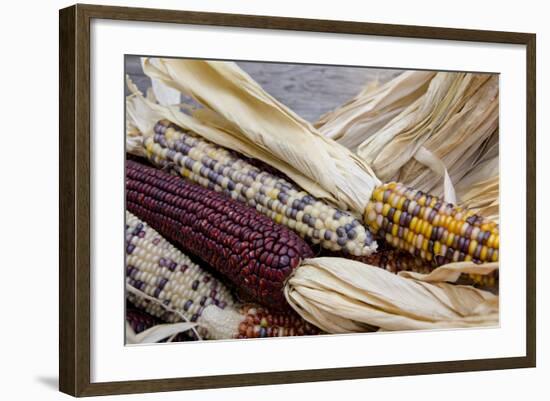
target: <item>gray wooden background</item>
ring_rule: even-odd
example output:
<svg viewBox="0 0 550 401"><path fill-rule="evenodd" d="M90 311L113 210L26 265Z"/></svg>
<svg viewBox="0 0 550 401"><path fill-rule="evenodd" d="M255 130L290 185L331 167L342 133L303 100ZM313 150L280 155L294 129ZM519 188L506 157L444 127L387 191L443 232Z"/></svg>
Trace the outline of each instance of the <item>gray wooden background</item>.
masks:
<svg viewBox="0 0 550 401"><path fill-rule="evenodd" d="M236 62L239 66L261 85L267 92L305 119L314 123L321 115L340 106L359 92L365 85L374 80L384 82L400 74L402 70L379 69L371 68L277 63L255 62ZM125 70L141 90L145 91L150 85L150 79L143 73L139 57L135 56L127 56L125 62Z"/></svg>

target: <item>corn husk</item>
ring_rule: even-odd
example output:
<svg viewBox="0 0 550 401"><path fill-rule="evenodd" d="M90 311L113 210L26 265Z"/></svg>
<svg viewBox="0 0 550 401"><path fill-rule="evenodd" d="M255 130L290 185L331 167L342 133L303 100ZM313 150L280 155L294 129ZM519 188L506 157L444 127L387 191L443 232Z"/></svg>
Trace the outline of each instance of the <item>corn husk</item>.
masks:
<svg viewBox="0 0 550 401"><path fill-rule="evenodd" d="M258 158L285 173L305 190L317 196L362 215L373 188L380 183L368 165L349 150L321 134L312 126L269 95L256 83L233 63L192 60L162 59L154 66L145 59L144 70L150 77L193 98L205 108L183 112L176 106L163 106L135 91L127 100L128 125L127 146L129 151L138 154L144 150L139 141L152 133L152 127L159 119L166 119L211 141L251 157ZM342 258L317 258L308 260L298 268L284 288L289 304L305 319L329 333L368 331L374 326L387 330L419 329L492 325L498 323L498 296L467 286L458 286L419 277L400 277L373 266ZM441 85L432 88L432 97L444 98L449 88L465 83L448 81L442 77L445 88ZM439 272L449 281L463 269L472 269L472 266L460 266ZM414 106L421 111L430 107L417 101Z"/></svg>
<svg viewBox="0 0 550 401"><path fill-rule="evenodd" d="M267 93L248 75L232 62L174 59L158 59L156 67L148 59L144 59L144 72L149 76L192 97L205 108L196 111L194 116L203 126L224 134L224 144L219 135L216 141L211 137L207 139L261 160L279 169L293 179L303 177L297 183L309 192L326 199L339 206L361 214L373 190L380 182L367 164L347 149L321 134L309 123ZM171 119L184 119L171 107L173 115ZM201 131L193 130L200 135L206 136Z"/></svg>
<svg viewBox="0 0 550 401"><path fill-rule="evenodd" d="M488 217L498 216L498 192L493 191L498 175L498 75L441 72L427 76L427 72L409 71L386 83L382 87L363 91L349 103L324 116L316 125L321 132L353 150L368 163L383 181L399 181L416 188L443 197L449 202L476 207L478 211ZM482 194L483 183L489 184L481 200L477 195ZM477 193L469 193L471 186L476 186ZM386 122L383 126L376 121ZM426 84L416 86L420 81ZM394 98L387 94L395 94Z"/></svg>
<svg viewBox="0 0 550 401"><path fill-rule="evenodd" d="M383 330L415 330L491 326L498 326L498 296L469 286L453 285L449 283L403 277L373 266L340 258L326 258L307 259L289 280L285 288L285 294L292 307L311 323L330 333L345 333L365 331L365 325L376 326ZM455 271L465 271L469 266L455 267ZM470 269L479 269L471 263Z"/></svg>
<svg viewBox="0 0 550 401"><path fill-rule="evenodd" d="M484 144L498 128L498 77L484 74L448 73L438 73L431 82L426 94L374 135L366 139L358 148L358 154L371 165L380 178L385 181L396 180L424 191L442 195L442 186L440 174L434 172L429 168L415 160L416 152L421 148L425 148L444 163L453 182L457 182L473 168L479 158Z"/></svg>
<svg viewBox="0 0 550 401"><path fill-rule="evenodd" d="M337 141L356 153L358 146L370 136L377 132L426 92L429 83L434 76L436 72L424 71L407 71L392 80L380 86L368 86L356 96L348 102L335 110L325 114L314 124L322 134Z"/></svg>

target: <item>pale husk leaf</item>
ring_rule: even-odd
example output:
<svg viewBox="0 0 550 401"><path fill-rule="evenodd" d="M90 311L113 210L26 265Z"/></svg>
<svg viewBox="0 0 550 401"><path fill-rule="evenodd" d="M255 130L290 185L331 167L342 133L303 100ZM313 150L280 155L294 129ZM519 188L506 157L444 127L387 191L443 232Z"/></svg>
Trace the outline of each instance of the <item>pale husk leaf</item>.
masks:
<svg viewBox="0 0 550 401"><path fill-rule="evenodd" d="M372 166L377 175L384 181L396 180L418 189L438 195L444 195L448 185L444 183L442 171L419 161L418 153L424 148L443 164L451 182L456 186L462 178L473 172L481 169L482 161L487 158L498 156L498 77L484 74L448 73L440 72L431 79L427 91L375 133L364 130L364 141L357 147L357 153ZM457 190L457 200L460 204L461 192Z"/></svg>
<svg viewBox="0 0 550 401"><path fill-rule="evenodd" d="M126 342L129 344L141 344L156 343L162 340L167 339L183 332L189 331L198 325L194 323L184 322L178 323L169 323L156 325L137 334L133 330L127 323L126 330Z"/></svg>
<svg viewBox="0 0 550 401"><path fill-rule="evenodd" d="M398 180L419 189L434 193L441 180L438 174L414 160L415 154L420 147L425 147L445 164L454 183L470 170L472 162L477 159L476 152L480 146L498 127L498 77L478 74L439 73L431 82L429 89L416 105L412 106L374 136L364 142L358 149L358 154L366 160L372 162L372 166L379 176L386 181Z"/></svg>
<svg viewBox="0 0 550 401"><path fill-rule="evenodd" d="M236 151L246 156L259 159L271 165L284 173L306 191L319 198L337 204L338 200L318 184L303 174L287 162L274 157L267 151L256 146L246 138L229 134L227 130L231 128L227 125L221 128L222 124L216 124L213 117L208 123L203 120L182 112L178 106L164 107L145 98L140 93L134 93L126 98L126 108L128 125L137 127L137 129L128 132L126 138L126 150L130 153L140 156L146 155L143 139L148 136L153 134L153 127L159 120L166 119L191 132L219 145Z"/></svg>
<svg viewBox="0 0 550 401"><path fill-rule="evenodd" d="M274 158L291 166L332 196L338 205L345 205L350 209L359 213L363 212L374 187L380 183L368 165L346 148L323 136L311 125L267 93L234 63L214 61L174 59L159 59L158 68L145 59L144 64L144 71L149 76L192 97L204 107L218 114L220 119L227 120L224 124L226 136L230 135L240 142L247 142L255 147L263 158L257 157L272 165Z"/></svg>
<svg viewBox="0 0 550 401"><path fill-rule="evenodd" d="M430 81L434 76L436 72L424 71L407 71L381 86L368 86L350 101L336 109L322 116L315 124L322 134L335 140L355 152L360 144L367 138L378 131L425 92Z"/></svg>
<svg viewBox="0 0 550 401"><path fill-rule="evenodd" d="M417 280L429 282L453 282L457 281L461 274L471 274L488 275L499 268L498 262L478 264L470 262L455 262L444 265L438 267L426 274L409 271L402 271L398 273L401 277L410 278Z"/></svg>
<svg viewBox="0 0 550 401"><path fill-rule="evenodd" d="M469 286L454 285L441 282L436 283L398 276L377 267L342 258L324 258L306 259L289 280L285 288L285 294L292 307L306 320L330 333L342 333L364 331L364 325L373 326L386 330L408 330L492 326L498 324L498 296ZM338 315L341 319L336 323L332 322L333 315ZM346 325L342 319L350 320Z"/></svg>

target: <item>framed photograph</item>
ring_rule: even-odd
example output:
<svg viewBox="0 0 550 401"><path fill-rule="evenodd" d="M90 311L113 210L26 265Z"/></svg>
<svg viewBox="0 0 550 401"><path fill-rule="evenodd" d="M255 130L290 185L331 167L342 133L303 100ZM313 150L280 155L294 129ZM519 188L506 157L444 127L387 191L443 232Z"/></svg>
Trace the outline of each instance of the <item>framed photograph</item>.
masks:
<svg viewBox="0 0 550 401"><path fill-rule="evenodd" d="M60 10L60 391L75 396L133 393L534 367L536 362L535 265L535 34L86 5L77 5Z"/></svg>

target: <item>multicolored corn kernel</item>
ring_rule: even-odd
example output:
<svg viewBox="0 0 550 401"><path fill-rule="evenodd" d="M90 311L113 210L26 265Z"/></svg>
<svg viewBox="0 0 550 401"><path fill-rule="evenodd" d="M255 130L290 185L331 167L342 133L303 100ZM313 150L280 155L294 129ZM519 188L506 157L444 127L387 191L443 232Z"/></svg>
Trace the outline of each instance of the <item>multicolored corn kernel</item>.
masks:
<svg viewBox="0 0 550 401"><path fill-rule="evenodd" d="M497 224L471 212L443 201L438 198L394 182L379 186L374 190L365 212L365 221L375 234L397 248L405 250L412 254L437 265L460 261L472 261L476 263L495 262L499 260L499 229Z"/></svg>
<svg viewBox="0 0 550 401"><path fill-rule="evenodd" d="M157 300L167 308L163 308L158 304L129 293L128 300L135 305L164 320L173 322L182 320L180 316L167 312L168 308L179 311L188 321L199 321L203 309L209 305L215 305L223 309L234 302L229 290L220 282L163 238L152 228L131 213L126 211L126 284ZM207 333L199 333L206 337Z"/></svg>
<svg viewBox="0 0 550 401"><path fill-rule="evenodd" d="M357 256L369 254L377 248L372 235L359 220L349 213L339 210L301 190L294 184L274 173L268 168L261 169L251 163L247 159L183 130L167 121L159 121L155 127L155 134L144 140L149 160L156 165L174 172L191 181L209 189L224 193L234 199L251 206L277 223L284 225L298 233L302 237L329 250L342 251Z"/></svg>
<svg viewBox="0 0 550 401"><path fill-rule="evenodd" d="M242 293L255 302L269 306L274 309L284 309L288 307L283 292L285 280L300 263L302 259L312 257L313 251L298 235L261 214L254 209L228 198L222 194L193 184L160 170L148 167L132 161L126 161L126 197L128 210L146 222L168 240L172 241L201 259L233 283Z"/></svg>
<svg viewBox="0 0 550 401"><path fill-rule="evenodd" d="M393 249L383 249L371 255L362 257L352 258L363 263L382 268L388 271L396 274L402 271L410 271L425 274L429 273L435 267L429 262L427 262L405 251Z"/></svg>
<svg viewBox="0 0 550 401"><path fill-rule="evenodd" d="M243 339L248 338L282 337L291 336L316 335L321 333L319 329L304 320L293 312L283 313L272 313L267 309L253 305L243 305L239 312L243 315L243 319L238 328L238 333L235 334L235 338Z"/></svg>

